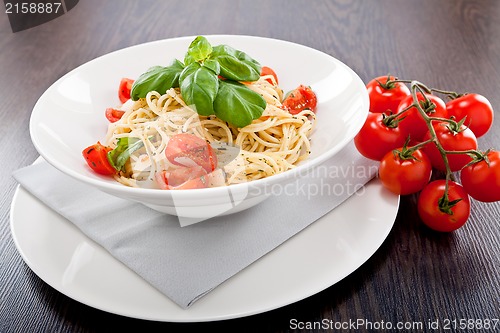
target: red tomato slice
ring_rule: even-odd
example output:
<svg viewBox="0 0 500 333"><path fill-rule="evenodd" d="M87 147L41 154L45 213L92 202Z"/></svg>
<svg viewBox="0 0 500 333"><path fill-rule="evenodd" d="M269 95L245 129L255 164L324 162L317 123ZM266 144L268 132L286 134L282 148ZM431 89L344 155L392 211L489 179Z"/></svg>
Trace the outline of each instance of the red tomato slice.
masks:
<svg viewBox="0 0 500 333"><path fill-rule="evenodd" d="M297 114L306 109L310 109L314 112L316 110L317 102L317 98L315 94L309 86L300 85L299 87L289 93L285 98L282 104L282 108L289 111L292 114Z"/></svg>
<svg viewBox="0 0 500 333"><path fill-rule="evenodd" d="M82 152L82 154L85 159L90 167L97 173L104 175L113 175L117 173L116 169L110 164L107 158L107 153L112 150L111 148L103 145L99 142L84 149Z"/></svg>
<svg viewBox="0 0 500 333"><path fill-rule="evenodd" d="M278 78L274 70L269 67L265 66L264 65L261 69L261 71L260 75L263 76L272 75L274 78L275 82L271 82L273 81L269 78L265 80L272 84L278 84Z"/></svg>
<svg viewBox="0 0 500 333"><path fill-rule="evenodd" d="M119 85L118 96L120 101L123 103L130 99L130 95L132 87L134 80L127 78L122 78Z"/></svg>
<svg viewBox="0 0 500 333"><path fill-rule="evenodd" d="M217 157L212 147L204 140L192 134L182 133L171 137L165 150L166 158L172 163L176 165L188 167L201 166L208 174L217 168Z"/></svg>
<svg viewBox="0 0 500 333"><path fill-rule="evenodd" d="M174 190L206 188L208 186L207 173L201 166L197 166L193 167L182 167L175 169L171 171L163 171L156 174L156 179L161 189L165 189Z"/></svg>
<svg viewBox="0 0 500 333"><path fill-rule="evenodd" d="M113 123L121 119L121 118L125 112L123 111L112 108L107 108L105 111L105 115L109 122Z"/></svg>

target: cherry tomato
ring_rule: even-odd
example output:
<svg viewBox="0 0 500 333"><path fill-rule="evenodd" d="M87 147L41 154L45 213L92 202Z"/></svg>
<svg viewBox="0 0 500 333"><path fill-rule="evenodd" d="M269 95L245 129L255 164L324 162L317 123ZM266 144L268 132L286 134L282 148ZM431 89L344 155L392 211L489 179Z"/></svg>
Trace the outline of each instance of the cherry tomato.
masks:
<svg viewBox="0 0 500 333"><path fill-rule="evenodd" d="M164 171L156 173L156 179L161 189L180 190L206 188L208 184L207 171L203 167L199 166L195 166L191 167L182 167L174 169L170 171Z"/></svg>
<svg viewBox="0 0 500 333"><path fill-rule="evenodd" d="M477 139L472 131L464 125L461 126L458 132L451 129L449 123L444 122L433 123L433 126L437 139L445 150L450 151L458 151L475 150L478 148ZM434 143L428 143L423 149L431 161L433 167L444 172L446 169L442 156ZM472 159L468 154L447 154L448 161L451 171L458 171L471 161ZM424 137L424 141L431 138L429 130Z"/></svg>
<svg viewBox="0 0 500 333"><path fill-rule="evenodd" d="M121 118L125 112L124 111L112 108L106 108L105 113L105 115L109 122L113 123L121 119Z"/></svg>
<svg viewBox="0 0 500 333"><path fill-rule="evenodd" d="M109 162L107 158L107 153L112 150L111 148L103 145L99 142L86 148L82 152L82 154L90 168L97 173L104 175L113 175L117 173L117 171Z"/></svg>
<svg viewBox="0 0 500 333"><path fill-rule="evenodd" d="M402 146L406 140L406 133L402 132L399 126L393 127L389 123L389 126L384 123L385 114L381 113L369 113L367 118L364 124L354 139L354 142L357 149L362 155L370 159L377 160L381 160L386 153Z"/></svg>
<svg viewBox="0 0 500 333"><path fill-rule="evenodd" d="M372 112L379 113L390 111L396 113L397 108L401 100L410 95L410 90L405 84L398 82L387 85L388 77L392 80L396 78L392 76L380 76L370 81L366 86L368 93L370 102L370 106L369 110Z"/></svg>
<svg viewBox="0 0 500 333"><path fill-rule="evenodd" d="M413 152L408 156L404 153L406 148L399 148L397 152L389 151L382 159L379 168L379 177L383 185L392 192L399 195L406 195L418 192L424 188L429 182L432 172L432 168L430 160L420 149Z"/></svg>
<svg viewBox="0 0 500 333"><path fill-rule="evenodd" d="M292 114L297 114L305 109L309 109L315 112L317 104L317 99L316 95L309 86L301 85L289 93L285 98L282 104L282 108L289 111Z"/></svg>
<svg viewBox="0 0 500 333"><path fill-rule="evenodd" d="M277 85L278 83L278 79L277 75L274 71L274 70L269 67L265 66L262 66L260 75L263 76L273 75L275 82L270 78L266 79L268 82L274 85Z"/></svg>
<svg viewBox="0 0 500 333"><path fill-rule="evenodd" d="M132 87L134 80L126 78L122 78L119 85L118 95L119 99L122 103L125 103L129 98L130 100L130 95Z"/></svg>
<svg viewBox="0 0 500 333"><path fill-rule="evenodd" d="M428 130L426 122L416 107L413 107L400 116L405 118L401 121L400 126L403 131L407 132L413 140L420 141ZM443 100L435 95L427 94L425 96L429 99L429 103L426 102L425 97L421 93L417 93L417 98L420 104L428 116L433 117L448 118L445 104ZM413 104L413 99L411 95L403 99L397 108L397 112L399 113ZM433 110L427 112L426 110L432 106L434 106Z"/></svg>
<svg viewBox="0 0 500 333"><path fill-rule="evenodd" d="M476 136L478 138L484 135L492 126L494 115L492 107L489 101L482 95L470 93L472 94L466 94L450 101L445 104L448 111L449 116L455 116L457 121L467 117L465 122Z"/></svg>
<svg viewBox="0 0 500 333"><path fill-rule="evenodd" d="M437 180L428 184L421 192L417 204L418 212L421 219L428 227L434 230L442 232L449 232L457 229L465 224L470 214L470 200L468 194L462 186L455 182L449 180L448 197L448 203L442 199L445 192L445 180Z"/></svg>
<svg viewBox="0 0 500 333"><path fill-rule="evenodd" d="M217 168L217 157L212 147L204 140L192 134L182 133L171 137L166 146L165 153L168 160L172 163L176 165L188 167L199 166L203 167L207 173L211 172Z"/></svg>
<svg viewBox="0 0 500 333"><path fill-rule="evenodd" d="M476 200L484 202L491 202L500 201L500 152L493 150L487 153L486 157L488 161L482 160L466 167L461 172L461 182L466 191Z"/></svg>

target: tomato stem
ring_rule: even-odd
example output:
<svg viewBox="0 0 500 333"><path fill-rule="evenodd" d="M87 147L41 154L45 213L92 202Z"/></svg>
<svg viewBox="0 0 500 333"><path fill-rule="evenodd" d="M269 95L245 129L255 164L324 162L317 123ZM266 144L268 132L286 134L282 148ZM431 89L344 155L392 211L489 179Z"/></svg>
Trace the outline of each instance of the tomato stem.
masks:
<svg viewBox="0 0 500 333"><path fill-rule="evenodd" d="M376 79L375 80L383 89L388 90L392 89L396 86L395 85L397 78L395 80L391 80L391 75L389 74L388 73L387 78L385 83L383 83Z"/></svg>
<svg viewBox="0 0 500 333"><path fill-rule="evenodd" d="M435 139L430 138L432 139L429 139L425 141L419 143L411 147L412 150L414 151L419 149L428 144L435 141L433 140Z"/></svg>
<svg viewBox="0 0 500 333"><path fill-rule="evenodd" d="M432 121L449 122L447 123L456 122L452 119L437 117L429 117L429 120Z"/></svg>
<svg viewBox="0 0 500 333"><path fill-rule="evenodd" d="M472 159L468 164L464 166L464 168L479 162L484 161L490 168L490 161L488 157L488 154L493 150L490 148L484 152L477 150L471 150L463 152L470 155Z"/></svg>
<svg viewBox="0 0 500 333"><path fill-rule="evenodd" d="M413 146L408 147L408 145L410 141L410 136L408 136L401 150L394 150L393 153L398 155L401 160L415 159L417 159L413 156L416 151L424 146L429 143L434 141L431 139L427 140L423 142L417 144Z"/></svg>
<svg viewBox="0 0 500 333"><path fill-rule="evenodd" d="M400 117L400 116L408 111L416 105L414 103L410 105L397 113L398 114L392 115L395 117Z"/></svg>
<svg viewBox="0 0 500 333"><path fill-rule="evenodd" d="M432 125L432 119L427 114L420 104L417 95L417 90L420 91L426 100L429 101L428 97L424 94L424 90L430 90L426 86L421 83L417 81L412 81L410 85L411 87L411 94L414 101L415 106L425 121L427 126L430 133L431 138L429 141L434 143L440 154L443 160L445 166L446 174L445 191L442 199L446 202L449 202L448 197L449 181L454 179L451 170L447 156L447 151L443 147L437 138L437 135L433 126Z"/></svg>
<svg viewBox="0 0 500 333"><path fill-rule="evenodd" d="M447 95L447 97L451 99L455 99L460 97L466 94L462 94L452 91L448 91L434 88L430 88L431 91L434 92L441 93L439 94Z"/></svg>
<svg viewBox="0 0 500 333"><path fill-rule="evenodd" d="M435 92L437 93L445 95L449 98L451 99L455 99L463 96L467 94L468 93L458 93L453 91L449 91L435 88L430 88L426 86L420 82L412 80L404 80L396 78L395 79L390 81L386 82L386 84L393 84L397 82L409 84L412 84L412 82L418 82L416 83L426 91L424 92L431 93Z"/></svg>
<svg viewBox="0 0 500 333"><path fill-rule="evenodd" d="M402 118L399 117L402 112L400 113L386 115L388 114L384 113L382 115L383 118L382 121L384 125L390 128L394 128L398 127L399 123L404 119L404 117Z"/></svg>
<svg viewBox="0 0 500 333"><path fill-rule="evenodd" d="M431 89L422 83L414 80L414 81L411 82L410 85L412 89L417 89L423 94L426 101L428 102L430 101L427 96L425 96L426 93L430 94L432 93ZM414 99L414 101L418 102L418 100L419 99ZM415 95L412 94L414 97L415 98Z"/></svg>

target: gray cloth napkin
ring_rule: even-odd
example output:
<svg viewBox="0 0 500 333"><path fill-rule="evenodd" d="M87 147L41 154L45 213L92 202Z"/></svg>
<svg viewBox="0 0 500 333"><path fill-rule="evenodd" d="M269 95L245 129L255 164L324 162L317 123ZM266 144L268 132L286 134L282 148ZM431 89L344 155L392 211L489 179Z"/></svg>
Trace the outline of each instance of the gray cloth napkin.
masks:
<svg viewBox="0 0 500 333"><path fill-rule="evenodd" d="M285 189L273 188L274 195L257 206L236 214L218 217L185 227L181 227L177 218L157 212L141 204L117 198L93 188L62 173L44 161L15 171L13 176L21 185L48 206L76 225L81 231L183 308L187 308L226 280L266 254L336 207L372 178L377 173L377 164L360 156L351 142L346 148L305 177L299 179Z"/></svg>

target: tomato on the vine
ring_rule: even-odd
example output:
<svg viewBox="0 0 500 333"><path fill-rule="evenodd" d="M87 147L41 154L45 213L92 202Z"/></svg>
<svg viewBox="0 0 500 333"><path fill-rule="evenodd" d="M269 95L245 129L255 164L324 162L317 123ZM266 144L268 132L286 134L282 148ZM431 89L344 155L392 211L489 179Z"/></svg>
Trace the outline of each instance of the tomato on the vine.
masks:
<svg viewBox="0 0 500 333"><path fill-rule="evenodd" d="M370 81L366 86L368 92L370 103L369 111L379 113L387 112L389 110L394 113L395 113L401 100L410 95L410 89L403 83L399 82L395 82L387 84L388 79L391 80L395 80L395 77L391 76L380 76Z"/></svg>
<svg viewBox="0 0 500 333"><path fill-rule="evenodd" d="M436 134L436 138L444 149L448 151L459 151L476 150L478 147L477 140L474 134L470 129L463 125L455 129L452 124L445 122L437 122L432 125ZM444 161L438 149L434 143L428 143L423 149L431 161L433 167L444 172L446 169ZM450 169L453 172L459 170L473 160L468 154L457 154L449 153L447 157ZM430 133L428 130L423 139L424 141L432 138Z"/></svg>
<svg viewBox="0 0 500 333"><path fill-rule="evenodd" d="M432 172L432 167L429 158L420 150L410 151L405 147L389 152L382 158L379 168L379 177L383 185L392 192L399 195L405 195L415 193L423 189L429 182Z"/></svg>
<svg viewBox="0 0 500 333"><path fill-rule="evenodd" d="M412 139L420 141L427 131L428 129L426 122L416 107L411 107L409 110L404 112L401 116L402 121L400 123L400 127L409 134ZM448 118L448 115L445 102L437 96L430 94L425 94L425 98L422 93L417 93L417 98L421 107L426 113L430 117ZM408 96L402 100L397 109L398 113L410 107L414 102L412 96Z"/></svg>
<svg viewBox="0 0 500 333"><path fill-rule="evenodd" d="M365 122L361 129L355 137L354 142L357 149L362 155L370 159L377 160L381 160L387 152L400 147L405 143L406 135L400 128L396 122L382 113L369 113Z"/></svg>
<svg viewBox="0 0 500 333"><path fill-rule="evenodd" d="M470 196L479 201L486 202L491 202L500 201L500 151L490 150L483 159L462 169L460 174L462 185L470 195Z"/></svg>
<svg viewBox="0 0 500 333"><path fill-rule="evenodd" d="M442 232L449 232L457 229L463 226L466 222L470 214L470 199L465 189L458 183L451 181L448 182L448 193L447 198L444 196L445 192L446 180L437 180L428 184L421 192L417 202L418 213L422 221L431 229Z"/></svg>
<svg viewBox="0 0 500 333"><path fill-rule="evenodd" d="M449 116L454 116L458 121L467 116L465 123L472 131L476 136L478 138L484 135L492 126L494 115L491 103L482 95L472 93L463 95L446 103L446 107L448 111Z"/></svg>

